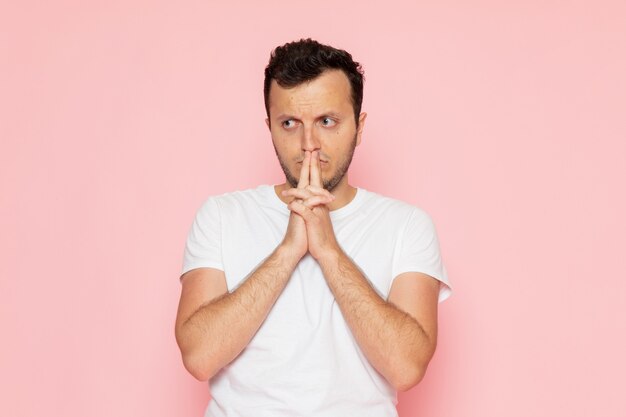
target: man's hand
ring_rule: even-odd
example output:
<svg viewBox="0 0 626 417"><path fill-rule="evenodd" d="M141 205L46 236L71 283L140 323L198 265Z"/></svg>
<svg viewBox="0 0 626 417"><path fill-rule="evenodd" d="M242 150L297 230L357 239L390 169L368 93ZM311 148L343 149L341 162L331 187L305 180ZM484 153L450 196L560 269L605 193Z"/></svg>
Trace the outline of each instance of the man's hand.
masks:
<svg viewBox="0 0 626 417"><path fill-rule="evenodd" d="M307 152L304 160L298 187L283 191L282 195L291 196L297 198L288 204L288 208L292 211L291 215L298 214L298 218L303 219L306 226L306 235L309 253L317 260L339 249L332 225L327 204L334 200L334 196L322 187L321 170L318 150L313 152L310 158ZM309 163L310 165L310 179L309 176Z"/></svg>
<svg viewBox="0 0 626 417"><path fill-rule="evenodd" d="M305 255L308 249L308 242L305 221L302 217L292 210L291 212L286 234L282 244L292 250L295 255L298 259ZM295 197L289 204L296 202L307 207L314 207L315 205L328 203L334 200L334 196L324 190L323 195L310 195L307 197ZM309 186L309 177L311 169L311 152L305 150L305 156L302 165L298 187L291 189L305 191ZM289 195L284 190L282 195Z"/></svg>

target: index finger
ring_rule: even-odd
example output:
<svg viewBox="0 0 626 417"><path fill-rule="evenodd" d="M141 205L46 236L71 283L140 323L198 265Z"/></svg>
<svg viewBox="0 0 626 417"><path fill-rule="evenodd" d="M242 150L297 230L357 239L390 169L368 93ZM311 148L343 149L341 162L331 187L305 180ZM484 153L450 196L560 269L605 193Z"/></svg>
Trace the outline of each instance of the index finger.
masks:
<svg viewBox="0 0 626 417"><path fill-rule="evenodd" d="M297 188L304 188L309 185L309 168L311 156L311 154L309 151L305 151L305 156L303 161L302 164L298 186Z"/></svg>
<svg viewBox="0 0 626 417"><path fill-rule="evenodd" d="M310 172L310 184L315 186L322 187L320 168L320 164L321 164L319 156L319 151L314 151L314 157L312 154L311 159L312 157Z"/></svg>

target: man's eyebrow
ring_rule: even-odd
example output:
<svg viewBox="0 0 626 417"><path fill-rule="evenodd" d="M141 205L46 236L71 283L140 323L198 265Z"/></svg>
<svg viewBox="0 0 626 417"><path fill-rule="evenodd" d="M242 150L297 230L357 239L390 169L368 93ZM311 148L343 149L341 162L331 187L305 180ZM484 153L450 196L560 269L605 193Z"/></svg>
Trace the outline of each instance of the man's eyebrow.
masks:
<svg viewBox="0 0 626 417"><path fill-rule="evenodd" d="M338 118L342 118L344 116L340 113L338 113L334 111L327 111L329 112L324 112L320 114L317 118L327 116ZM294 119L299 120L297 117L289 114L281 114L276 117L277 120L280 120L285 119L283 120Z"/></svg>
<svg viewBox="0 0 626 417"><path fill-rule="evenodd" d="M344 116L340 113L339 113L332 111L328 111L330 112L323 113L322 116L329 116L337 118L340 118Z"/></svg>
<svg viewBox="0 0 626 417"><path fill-rule="evenodd" d="M296 117L288 114L282 114L276 117L277 120L282 119L296 119Z"/></svg>

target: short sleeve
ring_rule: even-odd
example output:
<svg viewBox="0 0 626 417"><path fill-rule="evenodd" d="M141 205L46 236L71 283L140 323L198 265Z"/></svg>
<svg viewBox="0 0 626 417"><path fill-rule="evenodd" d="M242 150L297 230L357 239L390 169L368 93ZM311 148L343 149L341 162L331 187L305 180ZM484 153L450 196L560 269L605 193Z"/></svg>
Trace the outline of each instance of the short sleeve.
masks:
<svg viewBox="0 0 626 417"><path fill-rule="evenodd" d="M439 242L434 223L429 215L424 211L415 207L410 215L405 228L400 239L399 255L395 258L395 262L393 266L393 278L405 272L419 272L424 273L440 281L439 288L440 288L438 302L442 302L450 296L452 292L452 288L442 261Z"/></svg>
<svg viewBox="0 0 626 417"><path fill-rule="evenodd" d="M190 230L187 237L183 259L183 265L181 275L190 270L201 267L209 267L224 270L222 259L221 246L221 220L218 203L214 197L209 197L198 210Z"/></svg>

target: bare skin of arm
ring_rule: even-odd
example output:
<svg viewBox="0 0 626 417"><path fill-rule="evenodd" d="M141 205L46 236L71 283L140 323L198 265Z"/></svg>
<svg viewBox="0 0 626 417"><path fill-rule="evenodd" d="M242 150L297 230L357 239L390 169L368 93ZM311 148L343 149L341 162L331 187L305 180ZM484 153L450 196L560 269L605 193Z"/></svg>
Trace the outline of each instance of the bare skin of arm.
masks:
<svg viewBox="0 0 626 417"><path fill-rule="evenodd" d="M307 238L304 220L295 213L291 213L285 236L282 242L246 280L233 292L228 294L224 272L213 268L200 268L187 272L182 279L182 288L175 328L176 339L186 368L197 380L208 380L222 368L236 358L247 345L263 323L272 307L288 282L297 264L307 251ZM317 196L299 201L307 207L330 202L332 198ZM301 173L302 182L308 181L310 152L307 155Z"/></svg>
<svg viewBox="0 0 626 417"><path fill-rule="evenodd" d="M405 391L418 383L423 377L436 348L437 330L437 306L438 282L427 274L415 273L402 274L392 287L388 302L381 298L354 263L343 251L336 240L326 204L309 208L294 200L287 207L303 217L306 223L309 251L319 264L326 280L356 340L371 364L398 390ZM319 161L316 151L311 160L311 186L286 190L283 194L305 199L314 194L322 194Z"/></svg>
<svg viewBox="0 0 626 417"><path fill-rule="evenodd" d="M202 281L212 279L207 268L199 268L188 273L204 274L204 277L192 276L183 278L183 286L176 327L176 337L186 369L198 380L208 380L222 368L238 356L259 329L280 294L286 285L299 259L285 247L279 246L236 290L230 293L226 292L212 299L208 290L199 296L196 290L208 284ZM189 315L189 308L195 302L203 303ZM226 287L223 271L213 269L213 274L219 273L224 281L222 287ZM202 300L204 293L209 300Z"/></svg>
<svg viewBox="0 0 626 417"><path fill-rule="evenodd" d="M421 322L398 306L381 298L351 259L343 251L339 250L328 254L318 260L320 264L327 282L333 293L348 324L361 348L373 366L399 391L405 391L419 383L425 374L429 362L434 354L436 347L436 315L438 284L435 279L424 274L407 274L408 280L421 281L415 284L404 283L405 287L421 285L421 298L426 302L418 304L413 309L424 318ZM416 300L410 300L414 305Z"/></svg>

